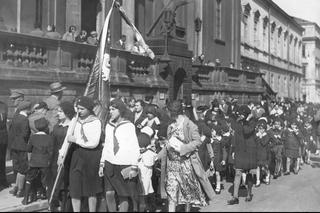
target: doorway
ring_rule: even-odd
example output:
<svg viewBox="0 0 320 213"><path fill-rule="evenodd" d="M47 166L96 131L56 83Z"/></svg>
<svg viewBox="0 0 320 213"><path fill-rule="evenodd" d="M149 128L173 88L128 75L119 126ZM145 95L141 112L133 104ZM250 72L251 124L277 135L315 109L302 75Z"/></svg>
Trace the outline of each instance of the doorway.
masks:
<svg viewBox="0 0 320 213"><path fill-rule="evenodd" d="M88 35L89 35L91 31L96 31L96 20L97 14L101 8L100 1L98 0L82 0L81 3L81 30L86 30Z"/></svg>

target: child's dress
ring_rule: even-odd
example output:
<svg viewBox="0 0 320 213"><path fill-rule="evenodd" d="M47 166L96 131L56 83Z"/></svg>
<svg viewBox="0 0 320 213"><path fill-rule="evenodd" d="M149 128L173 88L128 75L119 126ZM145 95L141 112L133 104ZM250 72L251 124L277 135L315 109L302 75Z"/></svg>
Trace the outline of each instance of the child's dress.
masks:
<svg viewBox="0 0 320 213"><path fill-rule="evenodd" d="M139 171L139 175L143 191L143 195L147 195L153 193L154 191L152 184L152 180L153 168L154 162L155 164L157 154L150 148L147 148L146 151L145 151L140 155L138 165Z"/></svg>

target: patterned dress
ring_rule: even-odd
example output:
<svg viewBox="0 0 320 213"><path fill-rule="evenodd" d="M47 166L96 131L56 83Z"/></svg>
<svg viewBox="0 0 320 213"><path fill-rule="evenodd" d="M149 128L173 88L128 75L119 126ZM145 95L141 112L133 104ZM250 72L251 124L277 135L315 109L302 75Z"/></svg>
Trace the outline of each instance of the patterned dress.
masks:
<svg viewBox="0 0 320 213"><path fill-rule="evenodd" d="M205 206L206 204L205 196L201 188L200 184L194 171L192 166L190 157L180 156L178 152L177 152L171 148L169 150L168 148L167 165L166 178L165 185L165 189L169 199L177 204L185 204L189 203L195 206ZM172 124L170 133L168 134L176 137L185 143L184 138L183 129L183 125Z"/></svg>

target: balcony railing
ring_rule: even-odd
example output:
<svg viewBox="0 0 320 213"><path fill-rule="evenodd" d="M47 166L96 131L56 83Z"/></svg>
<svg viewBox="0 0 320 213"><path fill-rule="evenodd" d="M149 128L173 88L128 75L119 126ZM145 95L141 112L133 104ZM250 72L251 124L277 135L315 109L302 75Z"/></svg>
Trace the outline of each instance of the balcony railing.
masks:
<svg viewBox="0 0 320 213"><path fill-rule="evenodd" d="M65 80L73 82L84 82L87 78L88 72L91 68L93 64L96 50L96 46L67 41L35 36L32 35L0 31L0 54L1 78L3 79L26 80L26 75L22 72L27 72L28 77L32 77L33 80L51 81L57 77L57 75Z"/></svg>
<svg viewBox="0 0 320 213"><path fill-rule="evenodd" d="M193 65L195 75L193 77L193 90L216 91L233 91L240 92L257 93L261 93L264 91L263 86L261 80L261 73L254 72L245 70L240 70L227 67L218 67L203 65Z"/></svg>
<svg viewBox="0 0 320 213"><path fill-rule="evenodd" d="M92 45L69 41L35 36L27 34L16 33L12 32L0 31L0 79L7 80L20 80L49 81L60 80L65 82L76 83L85 83L89 72L93 65L97 47ZM131 52L111 48L110 52L111 56L111 85L122 85L142 87L168 88L167 84L158 74L158 65L154 64L148 57L131 53Z"/></svg>

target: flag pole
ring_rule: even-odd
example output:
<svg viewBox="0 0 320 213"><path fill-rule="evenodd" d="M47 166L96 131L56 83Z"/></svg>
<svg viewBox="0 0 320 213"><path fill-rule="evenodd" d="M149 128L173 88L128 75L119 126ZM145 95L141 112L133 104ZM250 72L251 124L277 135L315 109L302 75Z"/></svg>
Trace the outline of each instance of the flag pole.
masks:
<svg viewBox="0 0 320 213"><path fill-rule="evenodd" d="M102 71L102 65L104 57L105 48L106 44L106 40L110 18L112 11L114 6L115 0L113 0L111 7L109 11L105 20L101 35L100 36L99 43L100 43L96 58L98 57L100 59L99 70L99 76L101 80ZM67 147L63 156L62 163L58 166L57 175L48 201L49 203L49 207L50 207L53 197L55 191L60 179L62 170L63 168L65 159L70 147L70 143L67 141L69 135L73 135L79 115L78 111L77 113L74 121L70 127L70 134L67 134L64 140L64 143L67 143ZM92 72L94 70L91 70L84 94L85 96L88 95L90 82L92 83L93 79ZM101 83L104 83L99 81L94 83L98 83L99 87L99 93L98 98L100 102L101 99L100 91L101 89Z"/></svg>
<svg viewBox="0 0 320 213"><path fill-rule="evenodd" d="M67 148L63 156L62 163L58 165L58 169L57 176L56 176L54 184L49 198L49 208L50 206L50 205L58 183L61 175L62 169L63 168L66 156L70 147L70 144L72 144L67 141L69 135L74 135L74 133L77 121L79 117L79 113L78 111L75 117L74 122L72 124L70 134L66 135L65 140L64 138L64 143L68 143Z"/></svg>

